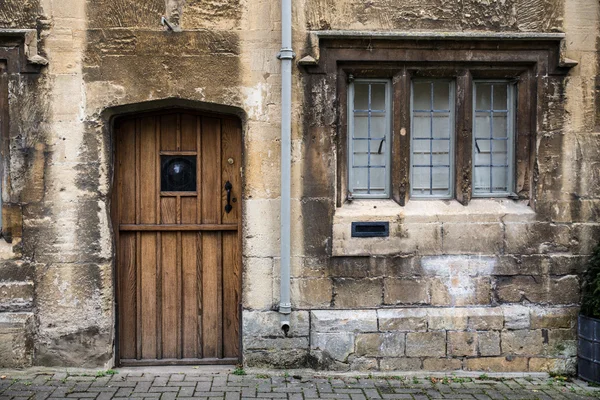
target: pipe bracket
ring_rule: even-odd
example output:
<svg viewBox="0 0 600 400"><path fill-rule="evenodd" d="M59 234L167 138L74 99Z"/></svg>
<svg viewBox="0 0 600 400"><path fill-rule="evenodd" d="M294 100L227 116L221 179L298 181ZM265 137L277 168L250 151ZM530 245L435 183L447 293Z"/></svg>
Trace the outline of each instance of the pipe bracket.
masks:
<svg viewBox="0 0 600 400"><path fill-rule="evenodd" d="M287 59L291 60L295 58L297 56L296 55L291 48L282 48L278 54L277 57L278 59L283 60Z"/></svg>

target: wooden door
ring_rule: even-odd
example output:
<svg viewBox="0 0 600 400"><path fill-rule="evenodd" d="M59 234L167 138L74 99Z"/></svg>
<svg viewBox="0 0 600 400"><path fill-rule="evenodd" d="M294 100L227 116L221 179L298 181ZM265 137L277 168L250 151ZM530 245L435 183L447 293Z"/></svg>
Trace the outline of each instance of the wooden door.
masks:
<svg viewBox="0 0 600 400"><path fill-rule="evenodd" d="M116 271L118 320L118 352L121 365L236 363L240 356L241 258L240 254L241 210L241 127L237 119L215 115L205 115L184 111L172 111L119 119L115 125L115 181L113 201L113 221L116 233L117 257ZM225 187L228 181L231 185L229 200Z"/></svg>

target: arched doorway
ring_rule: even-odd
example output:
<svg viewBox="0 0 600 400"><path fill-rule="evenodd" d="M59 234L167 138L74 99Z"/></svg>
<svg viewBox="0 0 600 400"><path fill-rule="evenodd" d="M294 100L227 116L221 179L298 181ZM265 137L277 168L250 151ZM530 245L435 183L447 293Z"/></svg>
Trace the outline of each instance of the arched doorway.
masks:
<svg viewBox="0 0 600 400"><path fill-rule="evenodd" d="M112 214L116 241L116 291L118 318L118 334L117 359L120 365L208 364L230 364L238 362L240 355L241 247L241 174L242 158L240 121L237 117L184 110L166 110L117 118L114 125L115 167Z"/></svg>

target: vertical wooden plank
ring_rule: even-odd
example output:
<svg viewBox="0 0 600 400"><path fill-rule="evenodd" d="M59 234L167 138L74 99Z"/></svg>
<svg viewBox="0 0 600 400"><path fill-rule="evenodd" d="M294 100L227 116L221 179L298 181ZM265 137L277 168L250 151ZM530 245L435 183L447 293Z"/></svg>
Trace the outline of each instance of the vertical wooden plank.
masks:
<svg viewBox="0 0 600 400"><path fill-rule="evenodd" d="M157 358L156 325L156 315L157 311L156 304L156 284L157 276L156 267L157 263L156 240L156 234L152 232L137 233L139 236L140 249L141 248L138 273L141 279L141 291L140 295L142 304L141 311L142 316L141 321L141 358L146 359L152 359Z"/></svg>
<svg viewBox="0 0 600 400"><path fill-rule="evenodd" d="M177 224L177 197L161 197L161 224Z"/></svg>
<svg viewBox="0 0 600 400"><path fill-rule="evenodd" d="M223 315L223 335L224 357L239 357L239 351L240 327L239 310L239 306L241 299L241 276L240 259L238 256L238 232L223 232Z"/></svg>
<svg viewBox="0 0 600 400"><path fill-rule="evenodd" d="M472 137L473 113L472 109L473 101L473 90L472 77L469 70L465 70L457 77L455 102L456 106L455 133L456 142L455 147L455 188L456 198L462 205L467 205L471 199L472 189Z"/></svg>
<svg viewBox="0 0 600 400"><path fill-rule="evenodd" d="M222 300L220 296L222 288L221 273L221 234L217 232L207 232L202 235L202 303L203 349L204 357L220 357L222 353L221 325L222 305ZM202 183L201 187L202 197L202 223L220 223L221 217L220 207L221 203L221 194L220 135L221 131L220 120L212 118L202 118Z"/></svg>
<svg viewBox="0 0 600 400"><path fill-rule="evenodd" d="M162 255L162 354L163 358L175 358L179 355L177 353L178 341L178 310L177 305L179 294L179 275L177 269L177 232L162 232Z"/></svg>
<svg viewBox="0 0 600 400"><path fill-rule="evenodd" d="M198 327L197 262L198 257L197 252L197 240L198 234L194 232L186 232L181 234L181 253L182 285L182 302L181 306L182 314L181 322L182 326L182 357L187 358L193 358L198 357Z"/></svg>
<svg viewBox="0 0 600 400"><path fill-rule="evenodd" d="M198 232L196 239L197 249L196 254L197 256L196 271L197 278L196 283L197 311L198 315L197 322L197 353L199 358L203 358L203 325L202 321L203 315L203 273L202 250L202 233ZM196 223L202 223L202 164L202 119L199 115L196 119L196 138L197 160L197 186L196 209Z"/></svg>
<svg viewBox="0 0 600 400"><path fill-rule="evenodd" d="M411 89L411 76L408 70L404 69L401 73L394 77L394 81L398 82L394 86L393 100L394 114L394 121L398 116L399 128L393 135L392 150L392 189L393 197L401 206L405 206L410 196L410 152L411 130L410 105Z"/></svg>
<svg viewBox="0 0 600 400"><path fill-rule="evenodd" d="M223 349L225 357L239 357L240 324L239 313L239 307L241 299L241 281L240 260L238 256L238 232L223 233L222 257L223 307L222 317L223 329ZM226 191L223 197L221 206L223 223L237 223L240 217L241 191L241 177L240 168L242 164L241 155L241 126L237 120L222 120L222 157L221 161L222 169L222 182L230 181L232 185L231 201L232 209L229 213L225 212L227 201ZM228 162L232 159L233 163Z"/></svg>
<svg viewBox="0 0 600 400"><path fill-rule="evenodd" d="M199 357L198 352L198 273L198 265L197 242L198 234L194 232L186 232L181 234L181 258L182 280L182 303L181 307L182 313L181 321L182 327L182 357L187 358L194 358ZM194 197L181 197L181 223L185 224L190 223L196 223L196 211L197 199Z"/></svg>
<svg viewBox="0 0 600 400"><path fill-rule="evenodd" d="M177 125L178 127L178 114L170 114L162 115L160 119L161 127L161 151L173 151L177 150L178 134Z"/></svg>
<svg viewBox="0 0 600 400"><path fill-rule="evenodd" d="M196 147L197 141L197 129L196 125L197 121L197 116L190 114L182 114L181 119L181 151L194 151L198 148Z"/></svg>
<svg viewBox="0 0 600 400"><path fill-rule="evenodd" d="M156 232L156 258L157 262L156 269L156 318L154 330L156 334L155 340L157 349L156 350L156 358L158 359L162 358L162 267L161 263L162 257L162 236L161 232ZM155 188L157 201L156 204L156 218L158 224L161 220L161 210L162 204L160 200L161 184L161 158L160 154L161 142L161 130L160 117L156 116L155 119L155 140L156 174L156 186Z"/></svg>
<svg viewBox="0 0 600 400"><path fill-rule="evenodd" d="M158 173L156 151L156 146L155 117L146 117L141 119L140 124L141 133L140 152L140 214L140 223L144 223L153 224L158 222L156 218L157 207L156 204L157 200L156 175Z"/></svg>
<svg viewBox="0 0 600 400"><path fill-rule="evenodd" d="M136 247L136 233L118 234L118 278L120 343L120 357L132 359L137 357L137 330L138 316L137 308L139 304L137 300ZM136 184L135 180L136 174L136 131L135 120L129 120L122 123L117 131L116 144L116 184L114 189L117 193L118 218L117 223L136 223ZM118 225L114 228L118 231Z"/></svg>
<svg viewBox="0 0 600 400"><path fill-rule="evenodd" d="M156 343L156 277L157 262L156 233L142 233L139 238L140 248L140 261L138 267L138 275L141 281L140 290L140 300L142 304L141 317L141 358L157 358ZM156 177L157 169L156 144L156 122L154 117L145 117L140 119L139 127L140 131L139 138L139 174L138 189L139 193L138 218L139 223L156 223L157 199Z"/></svg>
<svg viewBox="0 0 600 400"><path fill-rule="evenodd" d="M232 210L228 213L224 210L227 203L227 192L223 189L220 209L222 214L221 219L223 223L235 223L238 221L241 198L241 179L240 168L242 164L241 155L241 128L238 121L225 119L222 122L222 137L221 141L222 155L221 154L222 176L221 180L223 187L228 180L232 184L231 197L231 202ZM230 160L234 161L230 164Z"/></svg>

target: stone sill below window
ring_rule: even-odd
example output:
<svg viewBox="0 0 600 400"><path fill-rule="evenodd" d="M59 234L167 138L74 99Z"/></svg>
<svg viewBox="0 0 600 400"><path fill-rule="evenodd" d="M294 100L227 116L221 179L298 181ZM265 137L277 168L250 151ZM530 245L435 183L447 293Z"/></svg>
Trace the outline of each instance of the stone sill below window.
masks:
<svg viewBox="0 0 600 400"><path fill-rule="evenodd" d="M503 246L503 223L527 223L535 221L535 213L525 202L506 199L472 199L468 206L464 206L454 200L410 200L404 208L392 200L370 200L360 199L343 205L335 211L333 222L333 237L332 256L366 256L414 253L422 255L445 254L497 254L499 247ZM389 221L390 237L364 238L351 236L351 222Z"/></svg>

